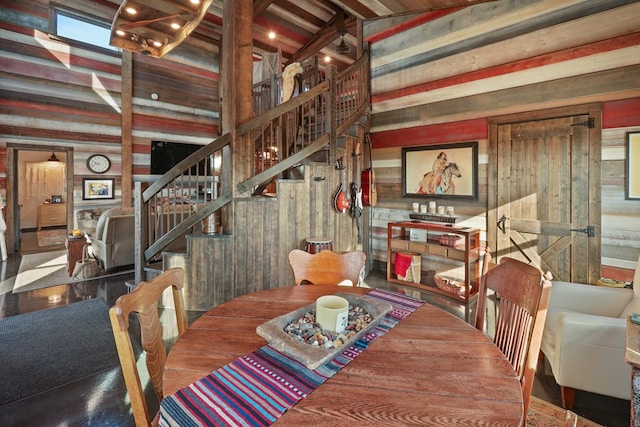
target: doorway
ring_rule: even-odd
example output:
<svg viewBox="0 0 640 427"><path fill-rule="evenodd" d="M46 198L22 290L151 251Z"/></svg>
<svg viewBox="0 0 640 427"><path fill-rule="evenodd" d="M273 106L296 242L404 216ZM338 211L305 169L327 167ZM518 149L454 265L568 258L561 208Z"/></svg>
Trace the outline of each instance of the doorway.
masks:
<svg viewBox="0 0 640 427"><path fill-rule="evenodd" d="M536 265L542 270L551 272L555 280L594 284L600 277L601 252L600 247L600 193L601 123L600 105L585 105L495 118L490 121L487 235L488 244L497 259L508 256Z"/></svg>
<svg viewBox="0 0 640 427"><path fill-rule="evenodd" d="M8 144L7 149L7 219L7 248L9 253L40 252L64 248L64 239L72 223L73 205L73 150L65 147L47 147L27 145Z"/></svg>

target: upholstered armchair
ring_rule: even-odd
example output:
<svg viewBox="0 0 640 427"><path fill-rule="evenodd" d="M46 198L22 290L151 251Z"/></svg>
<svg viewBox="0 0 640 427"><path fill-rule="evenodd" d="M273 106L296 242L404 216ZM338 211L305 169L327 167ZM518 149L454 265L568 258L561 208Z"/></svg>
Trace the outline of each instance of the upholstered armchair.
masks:
<svg viewBox="0 0 640 427"><path fill-rule="evenodd" d="M133 207L107 209L99 218L94 235L90 237L93 255L97 258L102 268L106 270L117 267L135 264L135 219Z"/></svg>
<svg viewBox="0 0 640 427"><path fill-rule="evenodd" d="M131 207L113 208L107 210L99 217L94 235L90 237L93 254L98 260L102 268L106 270L127 265L133 265L135 261L135 208ZM153 242L172 229L190 213L195 209L193 205L170 205L158 210L153 221L149 222L149 241ZM183 234L162 250L168 252L184 252L186 248L186 240ZM187 230L187 234L193 233L195 226Z"/></svg>
<svg viewBox="0 0 640 427"><path fill-rule="evenodd" d="M76 222L73 228L79 229L90 236L96 235L95 234L98 220L100 216L106 209L100 208L95 208L91 209L85 209L79 210L75 212Z"/></svg>
<svg viewBox="0 0 640 427"><path fill-rule="evenodd" d="M633 289L590 285L562 282L553 282L541 347L542 352L548 361L557 384L561 386L563 406L570 410L573 406L575 389L586 391L623 399L630 399L631 391L631 368L625 361L625 341L627 317L634 312L640 312L640 257L633 281Z"/></svg>

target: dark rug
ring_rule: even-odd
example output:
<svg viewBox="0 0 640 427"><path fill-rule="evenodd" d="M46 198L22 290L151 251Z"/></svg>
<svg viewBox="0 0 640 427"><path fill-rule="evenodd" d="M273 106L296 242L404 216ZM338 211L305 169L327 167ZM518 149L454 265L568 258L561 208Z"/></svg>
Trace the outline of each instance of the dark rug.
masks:
<svg viewBox="0 0 640 427"><path fill-rule="evenodd" d="M102 299L97 298L36 312L0 319L0 406L83 378L119 364L117 353L109 319L108 308Z"/></svg>

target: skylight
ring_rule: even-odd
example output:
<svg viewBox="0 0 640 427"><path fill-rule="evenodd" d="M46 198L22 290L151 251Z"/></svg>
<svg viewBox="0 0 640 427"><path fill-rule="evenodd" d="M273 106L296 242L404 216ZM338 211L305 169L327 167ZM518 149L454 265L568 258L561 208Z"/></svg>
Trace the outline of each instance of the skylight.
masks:
<svg viewBox="0 0 640 427"><path fill-rule="evenodd" d="M73 40L99 47L114 50L119 50L109 44L110 36L110 25L99 22L90 18L82 18L75 14L57 9L55 9L55 35L59 37Z"/></svg>

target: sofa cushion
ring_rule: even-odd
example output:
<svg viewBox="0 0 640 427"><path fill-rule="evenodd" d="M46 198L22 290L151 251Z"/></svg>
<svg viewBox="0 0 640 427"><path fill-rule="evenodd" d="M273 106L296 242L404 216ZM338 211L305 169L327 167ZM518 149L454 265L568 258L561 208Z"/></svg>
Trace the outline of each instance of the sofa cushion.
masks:
<svg viewBox="0 0 640 427"><path fill-rule="evenodd" d="M629 316L634 313L640 313L640 298L634 297L625 308L621 314L620 318L624 318L625 319Z"/></svg>
<svg viewBox="0 0 640 427"><path fill-rule="evenodd" d="M133 207L125 207L123 208L111 208L105 211L99 218L96 226L95 237L99 239L103 239L104 238L103 234L105 233L105 226L107 225L109 218L119 216L130 216L133 218L135 212Z"/></svg>

